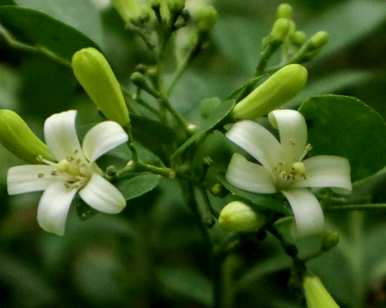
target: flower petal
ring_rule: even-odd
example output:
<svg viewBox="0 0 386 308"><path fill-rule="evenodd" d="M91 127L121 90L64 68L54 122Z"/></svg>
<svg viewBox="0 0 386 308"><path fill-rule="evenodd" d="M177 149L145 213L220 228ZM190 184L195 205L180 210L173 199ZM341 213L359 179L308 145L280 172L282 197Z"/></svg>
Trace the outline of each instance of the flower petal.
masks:
<svg viewBox="0 0 386 308"><path fill-rule="evenodd" d="M122 211L126 205L126 200L118 189L113 185L101 176L97 174L93 174L87 185L79 192L80 197L90 206L95 209L101 212L111 214L116 214Z"/></svg>
<svg viewBox="0 0 386 308"><path fill-rule="evenodd" d="M54 154L55 158L59 161L71 155L77 150L80 152L81 149L78 137L76 132L75 121L77 112L74 109L69 111L63 112L55 114L46 119L44 127L45 140L48 146L50 151Z"/></svg>
<svg viewBox="0 0 386 308"><path fill-rule="evenodd" d="M297 187L313 187L320 188L325 187L342 188L351 191L352 187L350 172L351 173L349 161L345 158L336 156L321 155L312 157L303 161L306 171L306 179L300 181L294 184Z"/></svg>
<svg viewBox="0 0 386 308"><path fill-rule="evenodd" d="M279 130L280 140L281 143L288 161L292 162L301 160L304 154L307 143L307 126L305 120L303 116L300 112L293 110L273 110L269 115L269 120L273 127L277 128Z"/></svg>
<svg viewBox="0 0 386 308"><path fill-rule="evenodd" d="M317 233L323 230L324 226L324 217L322 209L318 200L313 193L308 190L304 189L291 189L293 190L282 191L289 203L292 209L294 215L298 233L303 236Z"/></svg>
<svg viewBox="0 0 386 308"><path fill-rule="evenodd" d="M272 171L275 166L282 158L282 147L276 138L264 127L252 121L245 120L236 123L229 131L226 135L230 140L242 148L261 163L264 167L272 172Z"/></svg>
<svg viewBox="0 0 386 308"><path fill-rule="evenodd" d="M106 153L118 146L128 141L128 136L126 133L118 123L111 121L105 121L93 127L86 135L83 141L83 150L85 154L89 161L93 162L101 156Z"/></svg>
<svg viewBox="0 0 386 308"><path fill-rule="evenodd" d="M57 176L53 176L52 173L54 171L54 167L46 165L22 165L20 166L13 167L8 170L7 179L7 184L8 194L11 195L26 193L28 192L41 191L45 190L48 186L60 178Z"/></svg>
<svg viewBox="0 0 386 308"><path fill-rule="evenodd" d="M71 203L76 193L77 189L69 189L65 187L63 183L59 182L50 185L45 191L42 196L39 203L37 216L38 222L41 228L48 232L53 233L59 235L63 235L65 230L65 226L67 217Z"/></svg>
<svg viewBox="0 0 386 308"><path fill-rule="evenodd" d="M276 190L274 185L273 180L269 172L263 167L257 164L250 162L241 155L239 154L234 154L231 160L226 173L226 178L228 182L235 186L239 188L250 192L261 193L274 193Z"/></svg>

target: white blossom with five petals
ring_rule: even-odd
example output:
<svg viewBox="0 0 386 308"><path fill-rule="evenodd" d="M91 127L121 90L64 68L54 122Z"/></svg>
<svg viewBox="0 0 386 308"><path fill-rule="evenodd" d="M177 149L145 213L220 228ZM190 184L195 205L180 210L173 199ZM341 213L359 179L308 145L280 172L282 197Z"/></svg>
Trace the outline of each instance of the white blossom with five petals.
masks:
<svg viewBox="0 0 386 308"><path fill-rule="evenodd" d="M279 131L280 143L272 133L260 124L248 120L237 122L226 135L229 139L247 152L261 164L257 164L249 161L240 154L234 154L227 169L226 178L229 183L243 190L256 193L267 194L281 192L287 199L291 207L299 234L305 235L321 231L324 226L324 216L319 201L309 188L321 188L325 187L338 188L351 191L352 187L349 161L343 157L322 155L304 159L311 147L307 142L307 128L305 120L300 112L292 110L275 110L270 113L268 118L271 125Z"/></svg>
<svg viewBox="0 0 386 308"><path fill-rule="evenodd" d="M12 195L38 191L44 191L38 206L37 220L40 226L46 231L60 235L64 234L66 220L71 203L77 192L81 198L91 207L103 213L114 214L121 212L126 205L125 199L119 190L102 176L102 172L95 163L99 157L121 144L127 142L128 136L119 124L112 121L104 121L91 128L85 136L81 145L78 138L75 125L77 111L72 110L51 115L45 122L44 127L45 140L49 149L57 161L41 160L43 164L15 166L9 169L7 179L8 193Z"/></svg>

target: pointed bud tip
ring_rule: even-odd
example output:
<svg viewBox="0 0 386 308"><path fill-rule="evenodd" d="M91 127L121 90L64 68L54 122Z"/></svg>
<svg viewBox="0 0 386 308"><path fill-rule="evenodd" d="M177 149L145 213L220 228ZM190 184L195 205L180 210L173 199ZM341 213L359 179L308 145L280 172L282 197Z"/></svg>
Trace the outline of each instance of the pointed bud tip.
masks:
<svg viewBox="0 0 386 308"><path fill-rule="evenodd" d="M290 29L290 20L289 20L286 18L280 18L276 20L273 26L271 33L271 37L275 40L281 42L285 39Z"/></svg>

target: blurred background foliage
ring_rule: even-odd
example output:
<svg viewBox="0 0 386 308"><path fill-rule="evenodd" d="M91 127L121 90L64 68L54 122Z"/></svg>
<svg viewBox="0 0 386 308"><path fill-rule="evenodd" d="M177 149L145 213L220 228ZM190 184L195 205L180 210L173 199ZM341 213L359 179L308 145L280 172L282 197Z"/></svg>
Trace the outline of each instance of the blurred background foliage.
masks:
<svg viewBox="0 0 386 308"><path fill-rule="evenodd" d="M36 220L37 195L7 197L5 182L7 168L20 162L0 147L0 307L209 307L212 300L210 277L209 253L192 215L181 199L178 187L165 180L157 190L131 201L122 215L113 217L99 214L82 221L73 208L65 237L61 238L46 233L38 228ZM327 93L347 94L359 97L386 117L386 4L384 0L289 0L294 7L297 24L309 35L318 30L327 30L331 36L330 43L309 67L310 80L306 89L290 105L296 106L310 96ZM76 0L55 0L0 0L0 23L13 34L34 44L46 46L67 61L77 46L98 45L104 50L121 81L126 85L136 64L150 60L139 38L123 29L123 24L111 7L99 8L100 1ZM176 88L172 98L173 104L193 120L197 119L198 103L205 97L225 97L254 73L262 37L269 32L279 0L217 0L212 2L221 14L209 46L195 61ZM319 275L342 307L386 307L386 214L380 213L364 216L357 214L329 215L330 223L341 230L342 238L338 247L310 264L311 269ZM96 116L94 108L77 84L70 69L43 56L14 49L0 37L0 108L9 108L18 111L40 136L44 119L52 113L73 108L79 109L81 123L90 123ZM227 259L224 266L229 269L225 282L229 286L227 296L232 296L236 307L300 307L297 291L288 288L290 260L284 255L274 240L268 238L264 243L243 248L240 253ZM17 14L2 6L9 4L31 9L21 14ZM380 187L372 201L386 201L385 187ZM213 230L214 235L221 235L221 230Z"/></svg>

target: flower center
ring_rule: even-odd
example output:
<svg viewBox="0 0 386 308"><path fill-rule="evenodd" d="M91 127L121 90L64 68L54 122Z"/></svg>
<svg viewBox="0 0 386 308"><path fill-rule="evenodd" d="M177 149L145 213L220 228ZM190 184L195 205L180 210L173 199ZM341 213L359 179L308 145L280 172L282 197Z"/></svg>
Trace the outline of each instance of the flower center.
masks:
<svg viewBox="0 0 386 308"><path fill-rule="evenodd" d="M42 163L43 162L54 167L54 169L51 173L51 176L61 176L65 181L65 187L70 189L74 188L79 189L86 185L90 178L93 172L91 166L83 157L81 153L77 149L72 154L57 163L52 162L42 159ZM39 174L38 177L43 177L45 174Z"/></svg>
<svg viewBox="0 0 386 308"><path fill-rule="evenodd" d="M280 161L274 169L274 176L275 182L278 188L280 189L284 189L288 188L295 182L299 180L302 180L306 178L306 170L304 164L301 162L296 162L290 165Z"/></svg>

